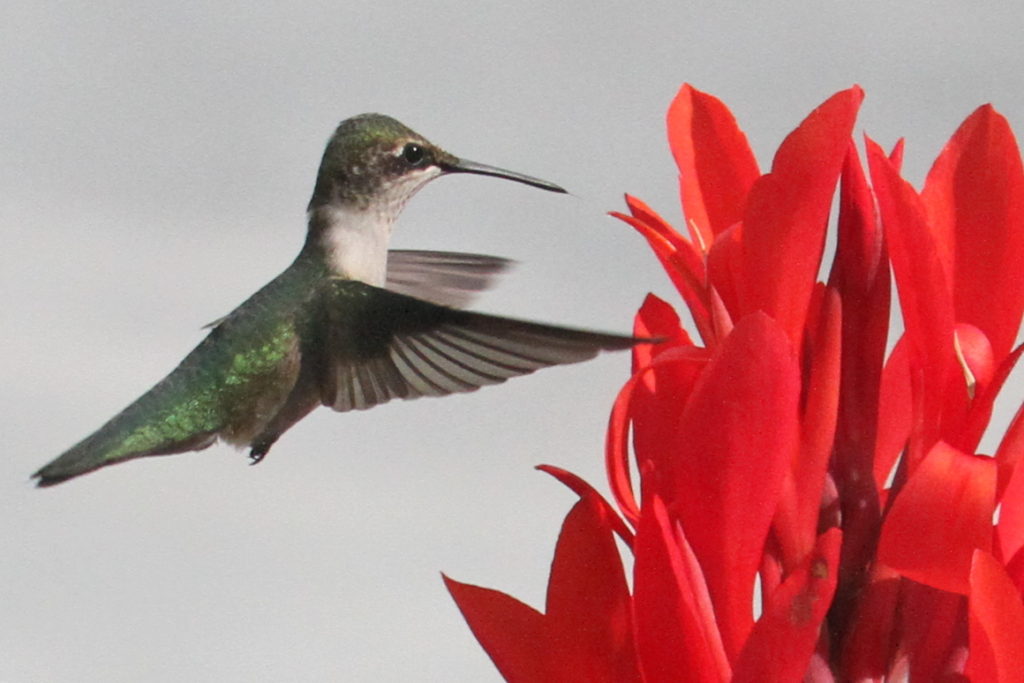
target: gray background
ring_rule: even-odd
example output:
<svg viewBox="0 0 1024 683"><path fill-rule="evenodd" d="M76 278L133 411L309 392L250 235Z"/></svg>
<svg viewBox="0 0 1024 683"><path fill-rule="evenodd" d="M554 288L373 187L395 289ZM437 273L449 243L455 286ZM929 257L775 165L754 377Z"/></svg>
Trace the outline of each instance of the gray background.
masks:
<svg viewBox="0 0 1024 683"><path fill-rule="evenodd" d="M416 197L396 227L395 246L476 251L516 258L522 265L476 306L486 311L625 332L649 289L679 303L639 236L602 213L621 207L621 192L636 193L679 224L676 175L665 141L663 112L684 80L715 94L732 106L765 168L780 141L814 105L855 81L868 91L858 126L887 146L907 135L907 175L917 183L957 124L978 105L991 100L1020 131L1024 125L1024 19L1018 5L937 2L691 3L246 3L149 2L65 3L7 0L0 11L0 206L3 355L0 377L4 456L0 464L0 681L495 680L497 675L444 590L439 574L502 589L541 608L555 535L574 495L531 466L549 462L575 471L604 490L602 438L611 401L629 371L626 353L550 371L471 395L386 406L363 414L316 413L286 435L259 468L228 447L114 467L50 491L33 490L27 475L100 424L161 377L203 336L199 327L225 313L291 262L304 237L304 211L323 144L340 119L366 110L390 113L456 154L551 179L573 190L572 199L476 176L441 179Z"/></svg>

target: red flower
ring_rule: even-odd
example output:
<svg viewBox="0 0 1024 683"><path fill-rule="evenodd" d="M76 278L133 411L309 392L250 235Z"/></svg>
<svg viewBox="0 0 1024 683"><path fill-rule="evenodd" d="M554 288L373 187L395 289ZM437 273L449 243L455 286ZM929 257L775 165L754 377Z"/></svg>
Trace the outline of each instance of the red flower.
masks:
<svg viewBox="0 0 1024 683"><path fill-rule="evenodd" d="M580 495L559 535L544 614L498 592L445 580L474 633L509 681L706 681L943 679L967 672L974 680L1020 681L1024 675L1024 473L1016 466L1024 452L1024 410L1018 413L993 458L974 453L998 394L1023 349L1013 348L1024 310L1024 172L1011 130L991 107L981 107L961 127L938 158L920 194L899 176L902 143L889 155L867 140L870 187L851 137L862 94L858 87L838 93L812 112L783 142L768 173L760 174L743 134L724 104L686 85L668 110L669 142L678 165L687 239L641 201L627 196L628 214L616 214L645 237L686 304L703 345L693 343L670 305L650 295L637 314L636 333L667 337L665 344L635 350L632 376L614 401L605 456L617 511L586 483L561 470L546 468ZM836 184L839 188L836 248L827 285L818 281ZM891 275L895 278L905 329L886 360ZM612 536L618 533L634 556L631 591ZM640 476L639 496L631 480L631 457Z"/></svg>

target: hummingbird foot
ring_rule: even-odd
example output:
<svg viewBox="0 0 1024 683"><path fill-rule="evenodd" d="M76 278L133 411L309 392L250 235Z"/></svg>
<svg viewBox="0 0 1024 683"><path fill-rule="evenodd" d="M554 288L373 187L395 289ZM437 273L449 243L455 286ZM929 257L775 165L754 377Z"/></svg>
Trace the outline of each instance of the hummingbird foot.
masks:
<svg viewBox="0 0 1024 683"><path fill-rule="evenodd" d="M267 453L268 453L273 442L262 441L253 444L249 452L250 466L259 464L265 457Z"/></svg>

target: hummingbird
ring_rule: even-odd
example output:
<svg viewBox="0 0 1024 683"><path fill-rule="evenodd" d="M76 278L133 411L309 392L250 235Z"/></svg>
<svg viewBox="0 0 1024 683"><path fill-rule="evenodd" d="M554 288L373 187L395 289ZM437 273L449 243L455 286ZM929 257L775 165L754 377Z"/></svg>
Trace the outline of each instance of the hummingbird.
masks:
<svg viewBox="0 0 1024 683"><path fill-rule="evenodd" d="M510 264L504 259L474 254L388 249L393 225L408 200L427 183L445 174L468 173L507 179L552 192L566 193L563 188L541 179L455 157L389 116L365 113L342 121L326 145L307 210L306 240L294 261L280 274L227 315L211 324L209 333L172 372L108 422L32 475L40 487L51 486L106 466L137 458L201 450L220 440L248 450L252 465L261 461L282 434L321 404L340 412L366 409L393 400L467 392L545 367L582 361L608 350L622 350L650 340L567 328L462 310L464 305Z"/></svg>

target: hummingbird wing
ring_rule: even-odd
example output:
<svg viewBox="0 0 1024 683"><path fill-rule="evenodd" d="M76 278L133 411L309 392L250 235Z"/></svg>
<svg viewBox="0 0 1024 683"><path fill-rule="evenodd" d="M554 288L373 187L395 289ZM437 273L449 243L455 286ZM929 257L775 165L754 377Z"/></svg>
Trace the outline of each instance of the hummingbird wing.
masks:
<svg viewBox="0 0 1024 683"><path fill-rule="evenodd" d="M485 255L437 251L407 250L388 250L386 289L395 292L445 306L461 308L467 305L477 293L491 286L495 277L510 269L514 262L507 259Z"/></svg>
<svg viewBox="0 0 1024 683"><path fill-rule="evenodd" d="M337 411L360 410L394 399L407 399L467 392L545 367L582 361L596 356L600 351L624 349L654 340L578 330L453 309L351 280L330 280L319 300L317 337L324 342L318 359L321 401Z"/></svg>

